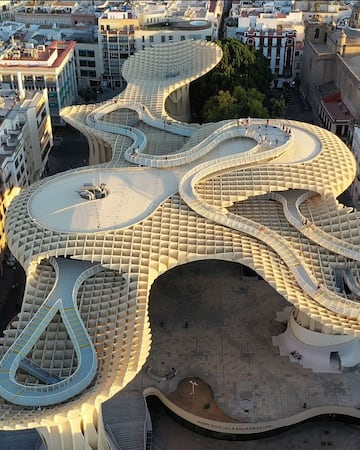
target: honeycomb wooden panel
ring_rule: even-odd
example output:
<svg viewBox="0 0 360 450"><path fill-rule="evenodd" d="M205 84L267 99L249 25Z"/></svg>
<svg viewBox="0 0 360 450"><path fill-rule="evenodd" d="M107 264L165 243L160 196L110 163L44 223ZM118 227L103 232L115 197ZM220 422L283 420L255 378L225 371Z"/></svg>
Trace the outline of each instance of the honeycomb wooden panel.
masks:
<svg viewBox="0 0 360 450"><path fill-rule="evenodd" d="M30 216L28 204L43 182L34 184L15 199L10 207L6 222L6 230L10 248L27 272L27 286L21 311L18 318L9 326L0 342L2 355L9 348L44 301L55 281L54 269L47 262L50 257L67 257L101 263L106 270L84 281L78 293L78 308L97 354L98 368L95 380L71 401L38 410L16 406L0 399L0 427L16 428L57 426L50 441L54 449L61 440L60 424L70 423L76 417L91 425L95 417L101 421L100 404L125 387L142 368L152 344L147 310L149 290L154 280L162 273L177 265L198 259L215 258L237 261L252 268L293 305L323 326L326 332L360 335L359 316L351 298L335 289L331 266L345 263L346 258L320 246L287 221L282 205L267 198L267 193L295 189L309 190L319 194L300 204L300 211L318 227L347 243L358 246L360 242L358 212L350 212L334 199L351 184L355 174L355 164L351 154L336 136L316 126L287 121L286 126L295 129L319 143L320 151L305 163L280 162L283 154L302 150L302 143L293 137L279 154L267 154L271 149L263 149L249 156L235 155L225 161L220 157L209 164L204 154L188 166L181 166L176 169L167 164L167 155L190 151L223 126L233 126L231 121L210 124L187 126L187 136L160 128L166 114L165 101L169 94L214 67L221 58L221 50L214 43L185 41L178 44L152 48L130 57L124 66L124 76L128 81L127 89L117 98L117 103L108 102L110 113L99 116L99 122L114 124L119 128L119 135L90 127L87 118L105 106L81 105L66 108L61 112L64 119L87 137L90 145L90 159L100 171L114 168L121 171L132 165L125 157L126 150L133 144L132 139L122 134L121 125L139 127L149 139L145 152L150 157L159 157L164 164L164 172L172 170L179 183L179 193L172 192L141 221L118 229L95 232L58 232L43 226ZM54 319L32 350L32 357L54 374L70 374L77 367L77 359L60 319ZM295 276L293 267L300 260L312 279L323 284L329 294L319 295L305 290ZM153 126L141 119L142 110L139 104L146 108L154 121ZM359 274L359 261L354 260L349 264L355 277ZM64 425L62 429L71 434L79 426L75 420L72 426ZM279 245L271 245L265 238L268 231ZM164 78L175 66L179 72L171 78ZM101 426L98 435L98 448L102 448ZM105 148L112 148L112 158L107 158ZM92 434L84 427L85 441ZM83 168L73 171L81 175Z"/></svg>

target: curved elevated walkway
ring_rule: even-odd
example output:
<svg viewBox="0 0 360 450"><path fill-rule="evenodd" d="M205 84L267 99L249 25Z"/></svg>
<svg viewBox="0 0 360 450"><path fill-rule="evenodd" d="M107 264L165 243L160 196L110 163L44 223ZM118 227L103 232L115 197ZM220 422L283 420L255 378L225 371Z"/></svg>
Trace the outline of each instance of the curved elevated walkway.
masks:
<svg viewBox="0 0 360 450"><path fill-rule="evenodd" d="M59 258L61 259L51 259L57 274L56 283L47 299L40 307L34 316L6 353L0 363L0 394L9 401L16 404L28 406L44 406L62 402L74 396L87 387L94 377L97 369L96 352L78 312L76 301L77 292L82 282L87 278L102 270L101 265L87 262ZM78 366L72 375L62 380L45 385L26 385L16 381L16 371L29 352L58 311L62 317L75 349L78 360ZM36 375L36 371L31 368L32 375ZM24 364L29 370L28 364Z"/></svg>
<svg viewBox="0 0 360 450"><path fill-rule="evenodd" d="M252 236L262 241L279 255L290 270L301 288L318 302L330 310L358 320L360 316L360 304L340 296L320 285L319 281L312 274L302 259L287 241L271 230L253 221L230 213L225 209L206 204L196 190L196 185L200 183L202 179L208 178L232 168L237 170L243 166L264 162L281 154L279 147L265 152L249 156L234 156L207 163L201 164L186 173L181 182L179 192L188 205L199 214L207 218L230 228L235 229ZM329 237L328 246L338 249L342 246L337 239ZM286 204L285 197L275 193L273 198L280 199ZM344 253L348 254L345 248Z"/></svg>
<svg viewBox="0 0 360 450"><path fill-rule="evenodd" d="M360 261L360 247L344 241L327 232L325 232L319 227L317 227L302 214L299 209L301 204L316 193L305 191L290 190L283 192L273 192L269 193L269 198L279 201L283 206L285 215L288 221L309 239L313 241L320 246L345 257L353 260Z"/></svg>

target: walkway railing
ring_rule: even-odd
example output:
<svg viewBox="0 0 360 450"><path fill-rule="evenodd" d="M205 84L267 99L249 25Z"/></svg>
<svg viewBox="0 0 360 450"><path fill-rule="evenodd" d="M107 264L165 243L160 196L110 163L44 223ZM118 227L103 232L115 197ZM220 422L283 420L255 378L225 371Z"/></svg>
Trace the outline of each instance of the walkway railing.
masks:
<svg viewBox="0 0 360 450"><path fill-rule="evenodd" d="M309 239L322 247L352 260L360 261L360 250L358 246L352 244L339 239L335 236L324 231L311 222L300 212L299 208L301 204L316 193L308 191L304 193L297 194L292 191L287 191L283 192L277 192L269 193L269 197L280 202L283 206L284 214L287 220L296 228Z"/></svg>
<svg viewBox="0 0 360 450"><path fill-rule="evenodd" d="M201 164L186 173L181 181L179 191L181 196L188 206L201 215L223 225L245 233L258 239L265 243L279 255L292 273L298 283L306 293L319 303L334 312L356 319L360 319L360 304L342 297L329 290L325 286L321 286L307 266L303 259L292 247L289 242L270 229L251 220L229 213L227 209L207 204L196 191L195 187L202 180L222 171L235 168L238 170L244 167L263 162L280 154L280 147L252 155L226 157Z"/></svg>
<svg viewBox="0 0 360 450"><path fill-rule="evenodd" d="M82 392L89 384L95 376L97 368L97 359L95 349L84 325L77 307L77 293L84 280L103 270L101 265L88 262L65 259L58 259L52 258L51 262L55 269L56 275L56 282L47 298L12 345L5 354L0 363L0 395L10 402L26 406L42 406L60 403ZM53 318L59 312L75 349L78 361L78 365L73 374L55 383L46 385L26 385L16 380L16 373L21 361L25 358Z"/></svg>

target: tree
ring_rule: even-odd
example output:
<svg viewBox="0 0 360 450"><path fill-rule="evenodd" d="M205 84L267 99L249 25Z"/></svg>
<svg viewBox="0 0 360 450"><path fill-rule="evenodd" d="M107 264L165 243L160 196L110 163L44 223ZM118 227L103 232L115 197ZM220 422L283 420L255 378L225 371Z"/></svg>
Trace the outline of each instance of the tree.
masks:
<svg viewBox="0 0 360 450"><path fill-rule="evenodd" d="M254 88L246 89L241 86L236 86L233 92L225 91L220 90L218 94L210 97L205 103L202 111L202 115L204 122L213 122L221 120L252 116L253 117L269 117L269 112L263 104L265 97L266 96Z"/></svg>
<svg viewBox="0 0 360 450"><path fill-rule="evenodd" d="M265 97L258 97L256 93L265 94L270 88L272 77L267 59L253 48L241 43L238 39L223 39L216 43L222 47L223 53L223 58L215 68L203 77L193 82L190 87L191 105L194 119L200 122L205 121L212 121L214 116L224 119L239 116L246 116L253 112L258 112L252 116L267 117L268 113L266 109L262 104ZM215 112L215 106L220 112ZM247 94L252 97L247 99ZM227 107L223 107L227 102Z"/></svg>
<svg viewBox="0 0 360 450"><path fill-rule="evenodd" d="M220 90L218 94L209 98L205 103L203 110L204 122L215 122L226 119L230 119L236 117L237 113L237 106L236 98L231 95L229 91L224 91Z"/></svg>
<svg viewBox="0 0 360 450"><path fill-rule="evenodd" d="M280 98L273 98L271 99L272 113L272 117L282 117L285 111L286 103L284 98L283 96Z"/></svg>

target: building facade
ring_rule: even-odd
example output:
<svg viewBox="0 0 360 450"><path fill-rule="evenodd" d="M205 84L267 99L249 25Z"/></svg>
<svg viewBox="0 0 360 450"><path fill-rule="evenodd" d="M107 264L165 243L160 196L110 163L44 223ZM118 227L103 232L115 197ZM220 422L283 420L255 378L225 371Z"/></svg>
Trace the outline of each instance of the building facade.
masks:
<svg viewBox="0 0 360 450"><path fill-rule="evenodd" d="M28 186L32 183L41 179L45 172L49 154L53 144L53 140L49 106L46 90L37 92L23 90L21 94L11 90L0 90L0 196L0 262L6 245L4 230L4 220L6 211L13 197L24 187Z"/></svg>
<svg viewBox="0 0 360 450"><path fill-rule="evenodd" d="M351 143L354 123L358 122L360 118L360 74L358 62L360 54L360 24L359 19L360 1L353 8L349 24L342 28L337 28L336 24L325 22L319 18L305 20L306 31L305 35L303 65L301 80L301 89L323 126Z"/></svg>
<svg viewBox="0 0 360 450"><path fill-rule="evenodd" d="M96 38L96 42L88 42L77 39L74 53L76 70L76 76L78 89L90 87L93 88L99 88L102 84L102 74L103 66L100 54L100 49Z"/></svg>
<svg viewBox="0 0 360 450"><path fill-rule="evenodd" d="M67 42L59 41L55 41L48 45L39 45L35 47L34 44L13 45L7 48L5 52L0 56L0 82L3 86L18 90L21 83L25 90L36 91L47 89L49 101L50 112L54 125L61 125L62 123L59 114L60 109L73 103L77 95L77 89L74 50L76 43L73 41Z"/></svg>
<svg viewBox="0 0 360 450"><path fill-rule="evenodd" d="M259 51L268 59L270 68L274 78L274 87L280 87L291 84L294 80L298 80L300 77L302 58L303 24L301 11L288 13L276 12L260 12L265 9L255 10L244 8L240 5L235 5L230 12L229 18L226 23L226 37L239 39L243 43L256 48Z"/></svg>
<svg viewBox="0 0 360 450"><path fill-rule="evenodd" d="M96 18L94 14L94 9L93 2L81 1L68 1L64 2L60 1L49 1L45 0L40 2L35 1L31 1L21 4L14 8L13 15L16 21L29 25L40 25L63 26L67 26L71 27L81 23L89 25L96 25Z"/></svg>

